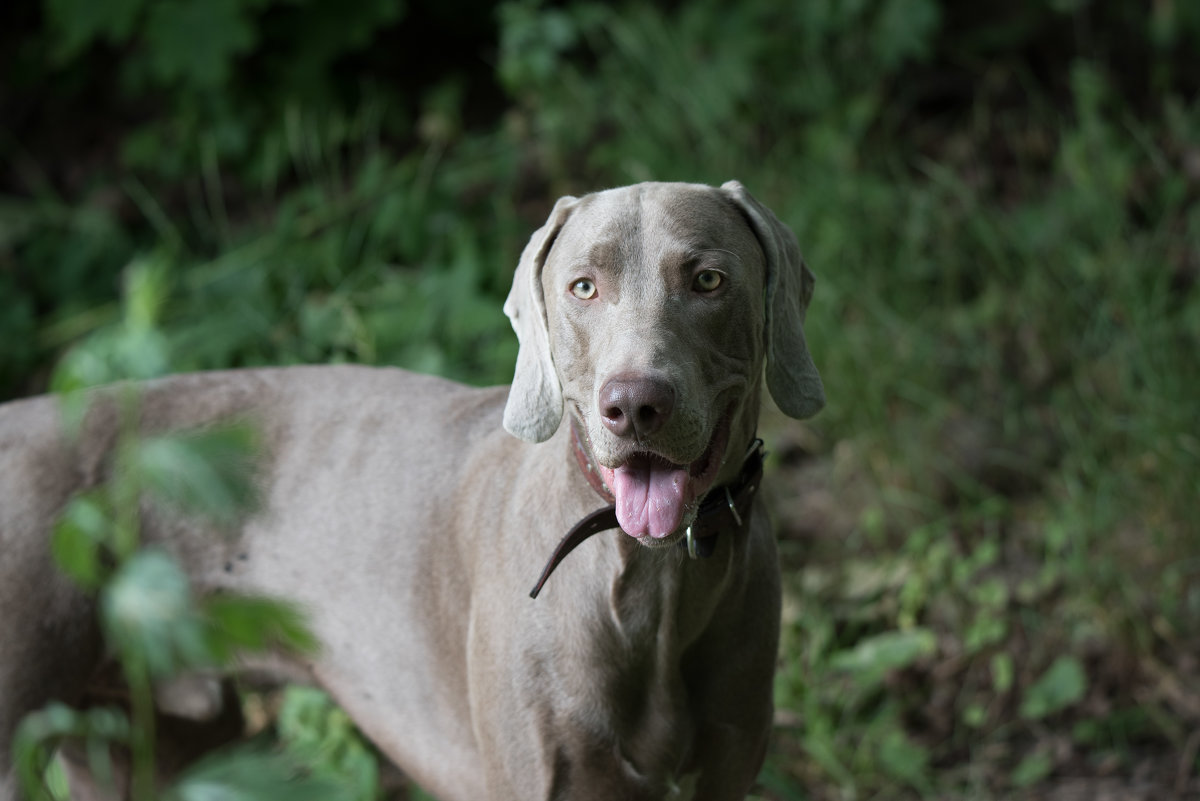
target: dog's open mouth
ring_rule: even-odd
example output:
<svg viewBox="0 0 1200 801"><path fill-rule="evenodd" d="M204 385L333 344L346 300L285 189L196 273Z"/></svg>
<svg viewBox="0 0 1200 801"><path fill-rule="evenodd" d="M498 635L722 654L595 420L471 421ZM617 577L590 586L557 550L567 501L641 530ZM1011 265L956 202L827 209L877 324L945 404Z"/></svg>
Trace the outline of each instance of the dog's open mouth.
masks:
<svg viewBox="0 0 1200 801"><path fill-rule="evenodd" d="M729 420L727 415L717 427L708 446L700 457L689 464L677 464L656 453L645 451L636 452L615 468L597 466L601 477L614 496L618 522L626 533L640 540L648 536L655 540L660 540L679 530L686 516L694 511L700 500L712 485L720 469L729 434Z"/></svg>

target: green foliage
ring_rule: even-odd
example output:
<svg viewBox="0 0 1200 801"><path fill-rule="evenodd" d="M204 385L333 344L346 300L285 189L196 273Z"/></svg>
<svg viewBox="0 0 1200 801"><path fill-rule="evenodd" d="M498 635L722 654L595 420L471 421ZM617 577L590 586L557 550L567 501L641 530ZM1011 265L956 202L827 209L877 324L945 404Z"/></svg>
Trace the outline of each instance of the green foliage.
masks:
<svg viewBox="0 0 1200 801"><path fill-rule="evenodd" d="M1019 710L1022 717L1034 720L1041 719L1060 711L1082 700L1086 692L1087 684L1086 674L1078 659L1070 656L1059 656L1042 676L1027 688Z"/></svg>
<svg viewBox="0 0 1200 801"><path fill-rule="evenodd" d="M174 560L159 550L138 550L127 558L103 589L101 611L107 639L116 650L125 665L134 665L152 678L163 678L204 663L207 655L204 647L203 626L195 611L186 576Z"/></svg>
<svg viewBox="0 0 1200 801"><path fill-rule="evenodd" d="M886 632L858 641L853 648L834 655L831 661L832 668L857 674L857 683L868 686L877 685L890 670L904 668L920 658L931 654L935 648L935 637L930 631L922 629Z"/></svg>
<svg viewBox="0 0 1200 801"><path fill-rule="evenodd" d="M76 710L59 703L51 703L43 709L28 715L23 719L14 737L13 763L24 791L31 801L53 801L54 797L42 781L51 765L53 746L65 738L75 738L83 743L91 769L101 786L112 786L113 767L109 748L113 745L127 745L131 740L129 720L122 711L99 707L86 710Z"/></svg>
<svg viewBox="0 0 1200 801"><path fill-rule="evenodd" d="M1044 751L1036 751L1023 758L1013 771L1010 782L1018 789L1025 789L1043 780L1052 773L1054 766L1054 759Z"/></svg>
<svg viewBox="0 0 1200 801"><path fill-rule="evenodd" d="M149 93L169 88L173 95L172 117L164 127L150 126L139 133L143 149L151 139L156 149L168 146L169 129L185 122L200 122L225 128L218 140L222 153L244 151L246 137L254 132L248 123L236 121L237 110L229 106L222 94L234 90L239 70L244 67L247 55L266 38L274 39L293 53L303 53L297 76L282 75L282 64L272 64L267 78L286 90L310 93L329 89L320 78L338 56L364 46L378 28L399 18L402 7L400 0L376 0L345 6L322 0L162 0L105 0L96 3L77 0L46 0L47 38L57 67L68 67L84 59L95 45L130 48L117 77L128 92Z"/></svg>
<svg viewBox="0 0 1200 801"><path fill-rule="evenodd" d="M129 460L129 469L136 472L141 483L163 501L186 512L207 512L215 521L229 525L244 516L254 505L253 459L257 451L255 430L245 424L232 424L205 430L140 438Z"/></svg>
<svg viewBox="0 0 1200 801"><path fill-rule="evenodd" d="M205 597L201 602L201 615L206 627L205 635L207 651L213 663L219 665L229 664L240 653L253 653L273 649L296 653L315 653L320 645L309 630L301 611L289 602L263 597L226 594Z"/></svg>
<svg viewBox="0 0 1200 801"><path fill-rule="evenodd" d="M878 118L886 90L908 61L926 56L938 27L940 8L933 2L804 3L785 8L766 0L739 4L738 14L728 14L722 4L703 0L685 4L671 15L644 4L574 3L564 10L542 9L537 2L507 3L502 9L500 76L528 110L552 177L565 183L602 175L608 181L683 178L716 182L758 170L751 167L760 153L768 153L775 164L830 158L851 162L853 149ZM575 154L588 153L582 179ZM682 147L690 154L686 161L678 158ZM597 131L613 132L598 140Z"/></svg>
<svg viewBox="0 0 1200 801"><path fill-rule="evenodd" d="M80 586L93 591L99 586L104 576L103 562L104 550L108 536L114 525L101 492L91 492L76 496L69 501L56 524L52 539L52 552L57 565Z"/></svg>
<svg viewBox="0 0 1200 801"><path fill-rule="evenodd" d="M296 762L290 755L277 753L252 746L246 746L234 750L219 752L189 768L165 796L166 801L275 801L355 801L363 796L355 795L354 788L332 777L311 775L306 765Z"/></svg>
<svg viewBox="0 0 1200 801"><path fill-rule="evenodd" d="M349 718L322 692L312 688L290 687L286 693L276 722L280 739L286 750L316 774L346 789L349 798L359 801L370 801L379 797L378 774L375 755L355 729Z"/></svg>
<svg viewBox="0 0 1200 801"><path fill-rule="evenodd" d="M109 745L127 746L132 756L131 797L144 800L154 796L154 682L201 669L229 667L238 655L277 648L303 653L315 650L316 642L296 609L284 601L228 594L196 601L185 573L173 556L158 548L141 546L140 517L143 499L227 525L248 512L257 437L244 426L227 426L180 434L145 436L139 431L139 389L133 383L96 391L94 383L124 378L123 369L141 378L164 362L162 333L155 326L163 296L156 272L131 268L121 328L103 333L65 359L54 383L67 389L65 408L78 424L90 405L116 404L119 433L112 473L107 482L70 500L56 523L51 542L56 564L86 590L98 594L101 626L107 646L121 666L131 697L131 714L105 709L74 710L56 703L26 716L16 734L13 759L25 793L34 798L51 798L46 783L54 748L67 738L82 743L93 774L102 786L112 786L113 774ZM166 795L184 801L207 799L349 798L339 785L304 775L295 760L266 752L236 750L213 757L185 773ZM111 358L86 358L98 351Z"/></svg>

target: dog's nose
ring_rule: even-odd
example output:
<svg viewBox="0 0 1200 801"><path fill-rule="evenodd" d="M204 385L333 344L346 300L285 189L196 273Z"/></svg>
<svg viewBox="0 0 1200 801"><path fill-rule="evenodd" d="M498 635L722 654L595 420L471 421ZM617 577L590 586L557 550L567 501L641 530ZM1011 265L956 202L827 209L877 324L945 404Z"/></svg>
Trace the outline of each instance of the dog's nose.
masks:
<svg viewBox="0 0 1200 801"><path fill-rule="evenodd" d="M607 380L600 389L599 398L601 416L604 423L615 435L623 437L632 435L639 438L650 435L660 429L670 417L674 409L675 395L673 387L664 380L646 376L628 375L618 375Z"/></svg>

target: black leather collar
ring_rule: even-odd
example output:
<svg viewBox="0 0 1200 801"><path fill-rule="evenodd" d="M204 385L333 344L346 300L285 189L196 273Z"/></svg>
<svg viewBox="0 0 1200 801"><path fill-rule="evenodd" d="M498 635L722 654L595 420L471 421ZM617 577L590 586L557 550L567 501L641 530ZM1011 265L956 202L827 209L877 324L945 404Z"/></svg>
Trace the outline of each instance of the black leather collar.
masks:
<svg viewBox="0 0 1200 801"><path fill-rule="evenodd" d="M741 470L735 481L711 489L702 500L694 522L689 526L686 538L679 543L694 558L708 557L714 552L717 538L723 532L734 534L744 531L748 525L755 495L761 483L765 453L762 441L756 438L749 448ZM596 533L619 527L614 505L609 505L586 516L569 531L556 547L530 594L530 598L536 598L552 572L575 547ZM577 437L573 432L577 457L586 475L590 466L581 455Z"/></svg>

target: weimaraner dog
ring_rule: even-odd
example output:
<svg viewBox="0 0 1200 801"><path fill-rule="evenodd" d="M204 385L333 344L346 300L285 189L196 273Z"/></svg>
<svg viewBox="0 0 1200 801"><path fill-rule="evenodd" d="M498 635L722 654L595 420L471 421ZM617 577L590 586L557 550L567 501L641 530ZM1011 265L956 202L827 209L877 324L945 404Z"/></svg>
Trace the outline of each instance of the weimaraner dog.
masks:
<svg viewBox="0 0 1200 801"><path fill-rule="evenodd" d="M824 405L823 389L801 330L814 283L791 232L736 182L720 186L650 183L561 199L523 252L505 308L521 343L512 386L478 389L385 367L327 366L185 374L146 384L141 409L147 431L193 427L228 418L251 419L264 435L263 506L231 536L166 515L148 518L146 538L175 552L200 592L233 589L292 599L306 611L323 649L311 659L272 658L246 668L315 683L331 693L368 737L407 774L444 801L559 799L742 799L763 762L772 719L772 678L777 654L780 594L776 547L757 491L762 459L756 436L763 373L775 404L793 418L808 418ZM62 436L56 400L43 397L8 403L0 414L0 800L17 796L9 754L14 726L23 714L51 699L77 700L101 656L95 604L56 571L46 544L53 519L70 495L102 480L116 429L112 415L94 410L77 441Z"/></svg>

